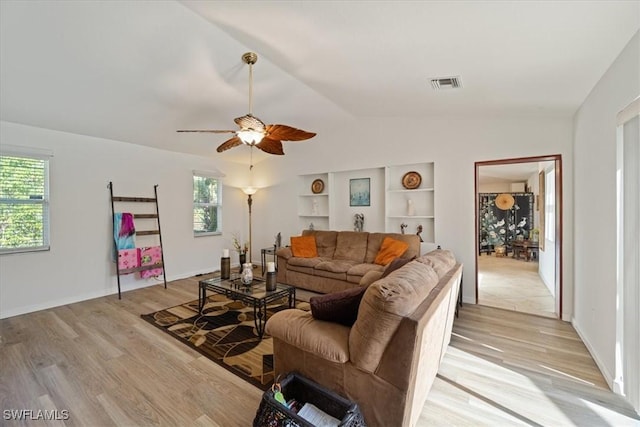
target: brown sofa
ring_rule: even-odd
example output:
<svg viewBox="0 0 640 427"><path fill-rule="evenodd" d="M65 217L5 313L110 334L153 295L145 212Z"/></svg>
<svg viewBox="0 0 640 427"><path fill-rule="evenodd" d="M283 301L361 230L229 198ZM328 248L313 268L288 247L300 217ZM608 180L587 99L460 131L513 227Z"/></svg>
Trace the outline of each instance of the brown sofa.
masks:
<svg viewBox="0 0 640 427"><path fill-rule="evenodd" d="M415 426L450 340L462 269L449 250L436 250L418 258L371 284L365 292L361 301L356 322L350 327L336 323L314 319L311 313L296 309L285 310L273 315L266 324L266 332L273 337L276 374L296 371L324 386L358 403L368 426Z"/></svg>
<svg viewBox="0 0 640 427"><path fill-rule="evenodd" d="M406 242L410 246L401 257L406 258L411 258L420 254L420 239L416 234L378 233L340 231L303 230L303 236L315 236L318 257L310 258L294 257L290 247L281 248L276 252L278 259L277 281L283 283L321 293L331 293L354 287L367 285L380 276L386 267L373 263L385 237L389 237Z"/></svg>

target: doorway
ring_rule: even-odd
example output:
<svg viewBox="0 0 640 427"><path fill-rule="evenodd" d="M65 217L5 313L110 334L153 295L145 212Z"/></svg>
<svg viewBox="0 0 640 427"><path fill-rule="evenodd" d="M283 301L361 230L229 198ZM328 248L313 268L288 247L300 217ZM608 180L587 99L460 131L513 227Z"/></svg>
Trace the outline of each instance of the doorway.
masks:
<svg viewBox="0 0 640 427"><path fill-rule="evenodd" d="M561 319L562 310L562 164L560 155L541 156L475 162L476 233L476 303L511 310Z"/></svg>

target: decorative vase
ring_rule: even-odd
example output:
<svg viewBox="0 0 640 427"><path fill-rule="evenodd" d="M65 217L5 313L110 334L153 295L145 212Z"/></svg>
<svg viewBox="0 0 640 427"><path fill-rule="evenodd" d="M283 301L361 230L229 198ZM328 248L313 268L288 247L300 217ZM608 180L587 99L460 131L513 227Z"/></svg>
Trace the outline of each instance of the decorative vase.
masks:
<svg viewBox="0 0 640 427"><path fill-rule="evenodd" d="M238 271L240 272L238 273L242 273L244 264L246 263L246 253L242 252L244 253L239 253L239 260L240 266Z"/></svg>
<svg viewBox="0 0 640 427"><path fill-rule="evenodd" d="M253 273L252 264L250 263L244 263L243 265L243 269L241 273L241 280L243 285L247 286L251 285L251 284L253 280Z"/></svg>
<svg viewBox="0 0 640 427"><path fill-rule="evenodd" d="M265 285L266 287L266 291L275 291L276 289L276 273L274 272L267 272L266 277L266 281Z"/></svg>
<svg viewBox="0 0 640 427"><path fill-rule="evenodd" d="M222 257L221 260L221 279L225 280L230 278L230 258L228 257Z"/></svg>
<svg viewBox="0 0 640 427"><path fill-rule="evenodd" d="M407 199L407 216L414 216L415 214L415 207L412 199Z"/></svg>

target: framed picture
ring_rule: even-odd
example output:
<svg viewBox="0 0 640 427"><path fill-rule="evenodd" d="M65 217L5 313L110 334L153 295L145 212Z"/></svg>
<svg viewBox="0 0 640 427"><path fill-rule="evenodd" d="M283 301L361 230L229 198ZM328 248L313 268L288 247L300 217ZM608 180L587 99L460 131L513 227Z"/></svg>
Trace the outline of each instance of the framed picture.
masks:
<svg viewBox="0 0 640 427"><path fill-rule="evenodd" d="M370 206L370 178L359 178L357 179L350 179L350 206Z"/></svg>

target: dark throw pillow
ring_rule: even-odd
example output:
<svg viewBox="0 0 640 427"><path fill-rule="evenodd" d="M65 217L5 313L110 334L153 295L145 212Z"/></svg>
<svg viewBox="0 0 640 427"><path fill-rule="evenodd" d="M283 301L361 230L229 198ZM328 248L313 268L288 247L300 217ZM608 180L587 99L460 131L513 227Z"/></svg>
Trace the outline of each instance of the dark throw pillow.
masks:
<svg viewBox="0 0 640 427"><path fill-rule="evenodd" d="M415 259L415 256L411 258L399 258L401 257L396 258L392 261L391 262L384 271L381 277L382 278L386 277L387 276L392 272L400 268L411 261Z"/></svg>
<svg viewBox="0 0 640 427"><path fill-rule="evenodd" d="M353 325L357 319L359 304L367 287L357 287L338 292L317 296L311 297L309 301L312 315L315 319L338 323L349 327Z"/></svg>

